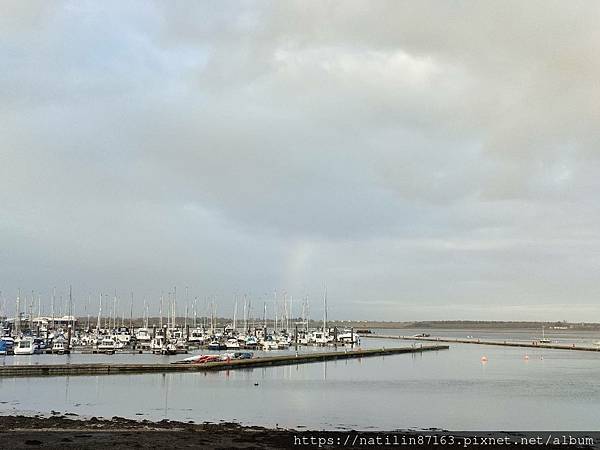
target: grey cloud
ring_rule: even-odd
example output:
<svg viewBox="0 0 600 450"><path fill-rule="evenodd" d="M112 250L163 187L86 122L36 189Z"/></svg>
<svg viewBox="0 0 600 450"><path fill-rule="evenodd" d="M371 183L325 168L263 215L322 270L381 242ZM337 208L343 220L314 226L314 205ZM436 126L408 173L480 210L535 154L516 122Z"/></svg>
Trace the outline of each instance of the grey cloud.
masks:
<svg viewBox="0 0 600 450"><path fill-rule="evenodd" d="M513 305L530 305L531 314L543 315L538 305L591 304L597 299L598 177L600 38L596 30L600 9L594 2L453 2L129 2L7 3L0 24L0 100L0 286L7 293L21 286L42 290L69 280L84 290L135 288L151 297L172 284L192 286L197 295L218 294L228 300L234 291L248 291L259 297L277 288L318 299L327 281L333 312L340 315L420 316L414 308L451 308L450 317L485 318L488 305L504 305L499 315L519 314ZM557 305L544 318L559 318Z"/></svg>

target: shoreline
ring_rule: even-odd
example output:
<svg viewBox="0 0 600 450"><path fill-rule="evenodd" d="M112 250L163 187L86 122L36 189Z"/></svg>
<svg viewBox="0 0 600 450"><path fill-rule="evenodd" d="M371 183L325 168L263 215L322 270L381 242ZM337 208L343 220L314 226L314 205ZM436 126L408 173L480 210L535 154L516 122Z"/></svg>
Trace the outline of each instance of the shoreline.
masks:
<svg viewBox="0 0 600 450"><path fill-rule="evenodd" d="M0 415L0 449L21 449L42 448L49 449L79 448L110 449L141 448L172 449L189 448L218 449L279 449L298 448L325 449L342 448L349 449L407 447L412 449L447 448L465 448L465 439L469 439L469 443L478 442L482 448L505 448L506 444L491 443L488 439L511 439L512 448L525 448L515 444L522 439L539 438L540 434L551 436L550 432L450 432L440 429L377 431L341 431L333 432L305 429L301 430L244 425L233 422L201 423L174 421L166 419L159 421L137 420L114 416L110 419L93 417L83 418L72 413L62 414L54 411L52 416L37 414L30 416L20 415L12 416ZM562 442L550 444L550 448L598 448L598 433L593 433L595 443L575 444ZM589 433L575 432L576 437ZM457 441L448 441L451 437ZM437 440L427 443L432 438ZM363 442L357 441L358 436Z"/></svg>
<svg viewBox="0 0 600 450"><path fill-rule="evenodd" d="M51 416L36 414L31 416L19 415L14 416L0 415L0 449L31 448L179 448L183 447L208 448L242 448L275 449L288 447L292 430L267 428L258 426L245 426L232 422L212 423L208 422L198 423L174 421L164 419L160 421L136 420L115 416L110 419L93 417L85 419L71 413L63 414L58 413Z"/></svg>

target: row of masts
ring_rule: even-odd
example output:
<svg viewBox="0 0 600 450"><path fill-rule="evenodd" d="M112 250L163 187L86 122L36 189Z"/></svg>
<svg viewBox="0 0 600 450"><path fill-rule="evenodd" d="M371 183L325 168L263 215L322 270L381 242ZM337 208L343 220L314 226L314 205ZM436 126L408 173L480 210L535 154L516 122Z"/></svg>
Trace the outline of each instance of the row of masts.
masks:
<svg viewBox="0 0 600 450"><path fill-rule="evenodd" d="M22 292L19 287L16 298L15 307L15 332L19 333L21 328L22 306L21 307ZM32 289L30 300L26 295L24 299L25 312L27 315L27 310L29 311L28 316L31 321L36 298L35 293ZM73 316L73 307L72 286L69 286L69 294L65 303L64 315L71 317ZM6 299L1 290L0 292L0 318L8 316L8 313ZM52 325L55 326L56 312L55 306L56 304L56 288L54 288L51 297L51 317ZM37 294L37 309L38 317L40 317L42 312L42 306L41 295ZM62 296L60 296L60 302L62 305ZM58 313L60 314L61 310L59 308Z"/></svg>
<svg viewBox="0 0 600 450"><path fill-rule="evenodd" d="M203 327L212 329L216 328L217 302L214 296L206 299L203 312L197 296L192 302L188 301L189 289L185 287L185 312L182 323L178 323L177 290L175 286L165 297L164 292L160 295L158 309L159 327L174 328L192 326L196 328L201 320ZM305 295L300 301L300 310L297 319L293 320L294 299L285 292L279 298L275 289L273 296L273 315L269 319L267 313L267 301L263 300L262 322L266 328L267 320L274 322L274 331L287 330L299 325L307 330L310 319L309 296ZM98 311L96 319L96 329L114 329L120 327L133 326L134 315L134 292L130 292L129 305L123 304L116 290L112 296L102 293L98 294ZM257 326L257 318L253 316L255 306L248 294L234 296L232 327L238 329L238 317L240 303L242 303L242 316L241 321L244 329ZM55 329L55 321L62 316L72 317L74 323L74 304L71 285L69 287L67 301L64 302L64 308L56 308L56 288L53 288L50 298L50 326ZM29 320L33 319L33 310L36 298L34 291L23 299L21 289L18 289L15 304L14 331L20 333L22 314L29 310ZM80 326L83 318L87 329L91 329L92 295L88 294L87 302L83 302L83 316L79 320ZM142 324L148 329L150 314L150 303L144 296L142 311ZM9 316L5 297L0 290L0 318ZM325 288L323 299L323 329L327 328L327 289ZM42 317L42 296L37 294L37 312L38 318ZM63 305L63 298L61 294L59 303ZM23 312L22 300L26 306ZM126 319L126 312L130 313Z"/></svg>

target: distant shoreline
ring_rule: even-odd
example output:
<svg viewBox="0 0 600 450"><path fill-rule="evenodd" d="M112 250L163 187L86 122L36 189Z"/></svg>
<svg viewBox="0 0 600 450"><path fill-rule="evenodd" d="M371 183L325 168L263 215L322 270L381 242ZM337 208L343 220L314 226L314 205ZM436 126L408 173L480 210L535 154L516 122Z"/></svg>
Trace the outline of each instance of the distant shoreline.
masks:
<svg viewBox="0 0 600 450"><path fill-rule="evenodd" d="M547 330L586 330L595 331L600 330L600 323L590 322L540 321L502 321L468 320L428 321L406 321L348 320L328 320L327 327L352 328L356 330L367 329L541 329L543 325ZM233 319L221 317L216 319L215 328L219 329L232 324ZM190 328L194 328L193 320L185 317L176 317L176 323L180 326L187 324ZM313 328L320 328L324 323L320 320L310 320L308 327ZM134 328L143 327L142 318L134 318L130 320ZM254 327L262 328L263 320L257 319L247 321ZM160 322L160 318L147 318L150 329ZM78 328L87 323L87 318L77 317ZM267 320L266 324L268 328L273 329L275 324L272 320ZM199 317L196 326L202 328L202 321ZM299 319L290 319L291 324L301 321ZM129 319L125 319L124 326L130 325ZM238 321L238 329L242 328ZM302 323L298 328L306 326ZM292 325L291 330L297 325ZM208 329L209 325L204 327Z"/></svg>
<svg viewBox="0 0 600 450"><path fill-rule="evenodd" d="M356 329L539 329L543 326L548 330L592 330L590 331L600 330L600 323L579 323L557 322L528 322L506 321L424 321L402 322L362 321L331 321L329 326L346 327L352 327Z"/></svg>

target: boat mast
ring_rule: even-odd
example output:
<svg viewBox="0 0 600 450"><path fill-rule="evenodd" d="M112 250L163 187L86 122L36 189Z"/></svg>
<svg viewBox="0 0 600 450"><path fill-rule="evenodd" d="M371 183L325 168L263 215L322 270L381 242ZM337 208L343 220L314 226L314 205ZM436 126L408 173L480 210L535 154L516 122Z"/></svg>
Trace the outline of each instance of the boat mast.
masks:
<svg viewBox="0 0 600 450"><path fill-rule="evenodd" d="M73 308L72 289L72 285L69 285L69 305L68 312L69 310L69 315L68 322L70 319L72 329L74 329L74 325Z"/></svg>
<svg viewBox="0 0 600 450"><path fill-rule="evenodd" d="M87 316L87 322L86 329L89 333L90 327L90 314L91 298L91 294L88 294L88 301L85 310L85 312Z"/></svg>
<svg viewBox="0 0 600 450"><path fill-rule="evenodd" d="M130 315L129 326L130 332L132 332L133 314L133 300L134 296L133 291L131 291L131 295L130 310Z"/></svg>
<svg viewBox="0 0 600 450"><path fill-rule="evenodd" d="M100 300L98 316L97 320L96 333L98 336L101 325L101 321L102 305L102 299L103 295L101 292L100 296Z"/></svg>
<svg viewBox="0 0 600 450"><path fill-rule="evenodd" d="M168 305L167 324L167 329L173 328L172 327L171 323L172 315L172 296L170 290L168 293Z"/></svg>
<svg viewBox="0 0 600 450"><path fill-rule="evenodd" d="M18 337L20 330L20 302L21 290L19 287L16 302L16 306L15 327L15 332Z"/></svg>
<svg viewBox="0 0 600 450"><path fill-rule="evenodd" d="M290 317L292 322L293 322L293 297L291 294L290 299L290 305L288 323L287 328L290 329Z"/></svg>
<svg viewBox="0 0 600 450"><path fill-rule="evenodd" d="M159 311L160 319L160 328L162 331L163 327L163 305L164 295L162 291L161 290L160 303L160 313Z"/></svg>
<svg viewBox="0 0 600 450"><path fill-rule="evenodd" d="M56 287L54 287L53 290L51 305L51 310L52 324L52 328L54 331L55 327L55 303L56 291Z"/></svg>
<svg viewBox="0 0 600 450"><path fill-rule="evenodd" d="M238 300L236 294L235 299L234 307L233 320L233 332L235 332L237 323L236 324L237 314Z"/></svg>
<svg viewBox="0 0 600 450"><path fill-rule="evenodd" d="M197 328L197 301L198 297L196 296L194 299L193 307L194 321L194 328Z"/></svg>
<svg viewBox="0 0 600 450"><path fill-rule="evenodd" d="M144 296L143 303L143 314L142 321L143 325L142 326L147 329L148 328L147 323L148 320L147 315L147 302L145 297Z"/></svg>
<svg viewBox="0 0 600 450"><path fill-rule="evenodd" d="M113 300L112 322L112 329L114 330L116 326L116 313L117 297L116 288L115 290Z"/></svg>
<svg viewBox="0 0 600 450"><path fill-rule="evenodd" d="M244 294L243 316L244 326L244 333L247 333L247 301L246 294Z"/></svg>
<svg viewBox="0 0 600 450"><path fill-rule="evenodd" d="M277 334L278 324L277 297L277 292L275 288L274 293L274 313L275 317L274 322L274 334ZM265 328L266 326L266 321L265 323Z"/></svg>
<svg viewBox="0 0 600 450"><path fill-rule="evenodd" d="M214 298L212 298L209 306L210 308L210 321L211 331L211 335L214 335L214 315L215 309L214 302Z"/></svg>
<svg viewBox="0 0 600 450"><path fill-rule="evenodd" d="M176 320L176 313L177 309L176 304L176 286L174 287L173 298L173 316L172 327L176 329L177 325Z"/></svg>
<svg viewBox="0 0 600 450"><path fill-rule="evenodd" d="M324 299L324 305L323 324L323 329L324 333L326 331L327 321L327 287L325 284Z"/></svg>
<svg viewBox="0 0 600 450"><path fill-rule="evenodd" d="M189 307L188 296L188 286L186 286L185 289L185 312L184 325L184 329L187 329L188 309Z"/></svg>

